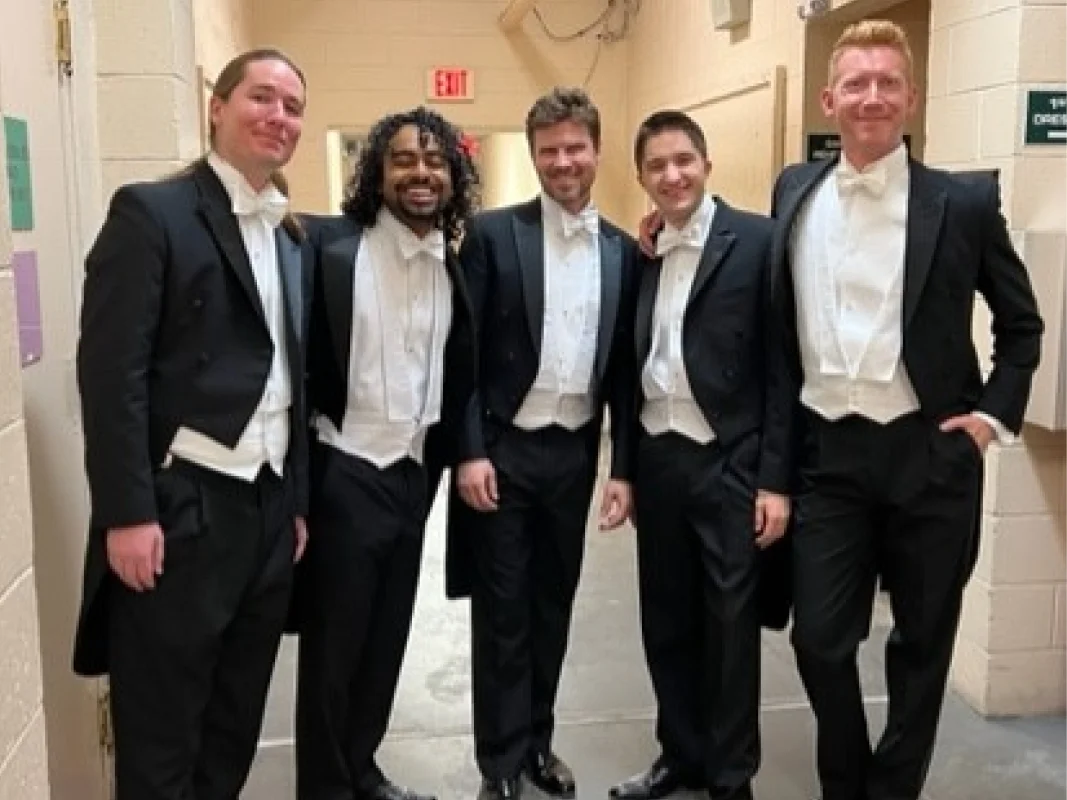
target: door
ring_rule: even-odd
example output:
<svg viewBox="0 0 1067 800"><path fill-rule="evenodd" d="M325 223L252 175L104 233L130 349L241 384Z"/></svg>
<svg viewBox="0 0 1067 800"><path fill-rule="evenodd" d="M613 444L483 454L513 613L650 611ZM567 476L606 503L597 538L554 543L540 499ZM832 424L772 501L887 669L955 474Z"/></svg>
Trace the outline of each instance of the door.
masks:
<svg viewBox="0 0 1067 800"><path fill-rule="evenodd" d="M32 228L13 232L14 251L36 258L43 348L38 361L23 368L23 388L34 523L34 565L38 601L50 783L52 800L104 800L109 794L109 769L100 731L101 682L75 678L71 670L71 645L81 586L82 557L88 524L88 500L83 471L82 442L73 369L82 268L85 181L78 178L89 162L80 143L85 141L81 126L96 124L91 117L73 122L73 110L93 105L95 86L91 64L80 78L71 78L58 66L56 12L51 0L0 0L0 113L25 122L32 191Z"/></svg>

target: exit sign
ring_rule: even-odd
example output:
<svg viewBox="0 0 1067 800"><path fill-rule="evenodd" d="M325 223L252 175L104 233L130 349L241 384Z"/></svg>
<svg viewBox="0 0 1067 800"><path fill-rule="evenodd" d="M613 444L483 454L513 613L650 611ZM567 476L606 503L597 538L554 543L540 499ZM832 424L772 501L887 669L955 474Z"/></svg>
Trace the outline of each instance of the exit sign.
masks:
<svg viewBox="0 0 1067 800"><path fill-rule="evenodd" d="M427 79L427 99L431 101L443 102L470 101L474 99L473 82L473 74L470 69L455 67L439 67L428 70Z"/></svg>

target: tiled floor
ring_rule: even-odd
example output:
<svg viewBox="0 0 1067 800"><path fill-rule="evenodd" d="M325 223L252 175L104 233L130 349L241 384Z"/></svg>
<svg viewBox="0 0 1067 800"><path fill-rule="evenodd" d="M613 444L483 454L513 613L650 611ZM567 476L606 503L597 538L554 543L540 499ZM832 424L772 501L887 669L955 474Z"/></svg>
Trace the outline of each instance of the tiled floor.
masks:
<svg viewBox="0 0 1067 800"><path fill-rule="evenodd" d="M629 529L613 533L590 532L583 575L559 698L556 750L576 771L579 799L607 798L607 788L617 780L644 768L658 753L653 731L654 705L639 640L633 532ZM468 604L443 599L443 503L439 502L431 516L415 621L388 738L380 751L380 764L394 779L447 800L473 800L480 780L474 766L470 730ZM946 701L939 741L925 796L928 800L1060 800L1066 795L1065 731L1063 718L986 722L952 695ZM765 758L755 787L760 800L809 800L817 794L812 765L812 720L785 635L764 636L762 728ZM296 648L288 641L279 660L261 751L243 797L247 800L294 800L291 729ZM885 709L882 652L888 621L882 608L870 641L861 656L872 730L879 730Z"/></svg>

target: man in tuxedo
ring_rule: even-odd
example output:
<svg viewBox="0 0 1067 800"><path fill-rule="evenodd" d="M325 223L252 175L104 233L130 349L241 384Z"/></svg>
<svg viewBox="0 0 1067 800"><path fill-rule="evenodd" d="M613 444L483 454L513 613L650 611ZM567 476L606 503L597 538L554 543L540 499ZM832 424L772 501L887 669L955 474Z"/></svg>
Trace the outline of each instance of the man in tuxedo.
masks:
<svg viewBox="0 0 1067 800"><path fill-rule="evenodd" d="M313 419L310 524L317 535L299 574L299 667L296 720L297 796L300 800L432 800L390 781L375 764L375 753L386 732L414 609L429 496L426 439L432 427L436 437L454 430L474 388L475 351L472 311L453 248L471 207L475 176L458 131L437 113L422 108L382 118L371 130L340 217L308 223L316 261L309 349L309 404Z"/></svg>
<svg viewBox="0 0 1067 800"><path fill-rule="evenodd" d="M551 750L554 706L583 554L585 527L596 475L603 405L609 406L612 443L611 470L599 518L602 527L617 527L630 512L629 459L633 388L631 319L634 243L626 234L599 216L590 199L599 159L600 113L582 90L558 88L535 102L526 117L526 137L543 192L532 201L479 214L471 220L460 253L480 335L479 382L468 411L456 483L464 502L479 514L451 514L450 547L468 547L472 564L450 559L452 594L463 592L454 574L470 566L474 731L477 763L484 779L480 795L483 800L518 797L523 770L534 784L554 797L574 796L574 774Z"/></svg>
<svg viewBox="0 0 1067 800"><path fill-rule="evenodd" d="M77 363L92 509L83 598L73 664L80 675L109 674L115 741L116 797L122 800L236 800L255 755L267 690L290 599L293 569L306 541L307 476L303 392L304 300L310 289L299 226L289 215L278 169L288 162L300 136L306 91L300 71L280 52L260 49L234 58L219 75L210 103L212 150L206 158L162 181L124 186L115 193L102 229L88 255Z"/></svg>
<svg viewBox="0 0 1067 800"><path fill-rule="evenodd" d="M708 790L712 800L752 800L751 783L760 759L758 720L760 653L759 552L784 535L789 512L791 395L782 374L779 332L767 315L772 221L735 209L704 191L711 170L704 133L694 120L678 110L654 112L637 130L634 153L638 177L664 224L656 239L655 257L641 257L635 329L639 429L634 468L634 493L643 640L658 707L657 734L663 753L647 771L611 788L610 796L624 800L657 800L683 787Z"/></svg>
<svg viewBox="0 0 1067 800"><path fill-rule="evenodd" d="M887 21L863 21L846 29L833 50L821 107L841 132L841 158L786 168L774 189L774 209L779 223L773 256L772 299L790 331L790 371L798 390L805 431L799 461L801 486L796 501L793 642L800 672L818 722L817 762L824 800L917 800L931 759L964 588L976 556L983 453L994 438L1006 445L1019 433L1039 352L1042 326L1025 268L1011 246L994 183L963 180L908 159L902 132L918 101L905 33ZM878 579L888 593L894 622L886 650L889 717L873 752L869 742L856 663L857 647L869 632L875 584ZM982 294L992 314L993 370L983 379L971 335L975 290Z"/></svg>

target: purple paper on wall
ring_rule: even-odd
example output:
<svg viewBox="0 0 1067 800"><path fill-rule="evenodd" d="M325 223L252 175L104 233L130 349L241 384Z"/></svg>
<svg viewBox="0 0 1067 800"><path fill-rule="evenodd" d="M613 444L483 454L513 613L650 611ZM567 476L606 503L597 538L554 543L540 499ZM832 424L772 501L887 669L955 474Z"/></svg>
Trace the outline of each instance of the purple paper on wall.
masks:
<svg viewBox="0 0 1067 800"><path fill-rule="evenodd" d="M33 251L19 251L12 254L16 305L16 314L19 331L19 341L21 365L25 367L39 361L43 354L43 338L38 273L37 253Z"/></svg>

